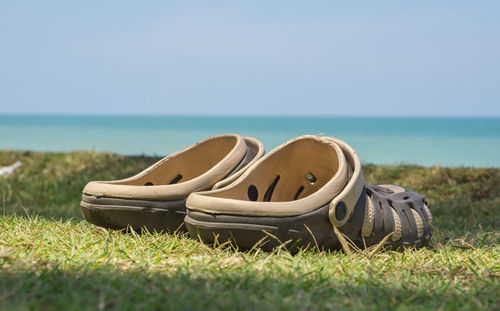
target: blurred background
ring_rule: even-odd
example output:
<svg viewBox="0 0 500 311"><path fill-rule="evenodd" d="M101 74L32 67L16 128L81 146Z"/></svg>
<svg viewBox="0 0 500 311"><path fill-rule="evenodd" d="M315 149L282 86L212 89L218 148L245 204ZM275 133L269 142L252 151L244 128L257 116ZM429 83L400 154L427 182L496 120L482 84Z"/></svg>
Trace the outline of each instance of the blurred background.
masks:
<svg viewBox="0 0 500 311"><path fill-rule="evenodd" d="M133 154L165 155L212 135L229 132L255 136L263 141L268 150L297 135L321 133L341 138L354 146L364 163L469 166L500 166L500 8L498 1L379 2L367 1L345 2L237 1L147 1L87 1L76 3L65 1L0 1L0 149L53 151L94 150Z"/></svg>

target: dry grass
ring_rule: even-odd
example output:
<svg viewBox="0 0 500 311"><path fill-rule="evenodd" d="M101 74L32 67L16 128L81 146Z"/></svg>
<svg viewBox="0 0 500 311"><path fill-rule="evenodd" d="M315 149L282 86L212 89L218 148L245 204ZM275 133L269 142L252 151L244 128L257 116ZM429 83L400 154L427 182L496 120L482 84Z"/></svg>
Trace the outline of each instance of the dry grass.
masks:
<svg viewBox="0 0 500 311"><path fill-rule="evenodd" d="M0 153L0 167L21 159L24 165L8 177L0 177L1 214L0 221L0 309L10 310L37 309L45 310L64 309L231 309L252 310L256 309L353 310L393 309L498 310L500 305L500 169L486 169L366 165L364 169L367 182L404 184L427 196L435 219L435 233L429 248L399 252L355 252L348 254L341 252L321 252L311 249L292 255L282 249L267 254L257 250L249 252L205 245L184 235L174 235L110 231L89 224L82 220L78 204L82 187L89 179L106 179L124 177L136 172L157 159L146 157L129 157L91 152L60 154L5 151Z"/></svg>

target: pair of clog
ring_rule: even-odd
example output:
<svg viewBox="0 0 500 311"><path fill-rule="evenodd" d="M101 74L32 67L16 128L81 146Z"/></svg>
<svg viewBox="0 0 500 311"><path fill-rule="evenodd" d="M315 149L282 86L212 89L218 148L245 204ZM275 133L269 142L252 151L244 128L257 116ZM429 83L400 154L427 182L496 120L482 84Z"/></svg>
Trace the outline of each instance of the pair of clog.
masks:
<svg viewBox="0 0 500 311"><path fill-rule="evenodd" d="M145 228L151 231L189 231L190 235L209 243L223 243L229 240L243 250L257 246L267 251L284 244L289 249L316 247L323 249L340 249L346 241L360 248L365 248L385 241L386 246L394 249L411 246L421 247L427 244L432 234L432 217L424 197L404 187L392 185L371 185L365 184L359 159L355 151L343 141L330 137L306 135L290 140L265 155L263 144L256 139L232 134L212 137L162 159L150 167L130 178L113 181L92 181L83 190L81 206L85 217L91 223L108 228L121 229L131 226L135 229Z"/></svg>

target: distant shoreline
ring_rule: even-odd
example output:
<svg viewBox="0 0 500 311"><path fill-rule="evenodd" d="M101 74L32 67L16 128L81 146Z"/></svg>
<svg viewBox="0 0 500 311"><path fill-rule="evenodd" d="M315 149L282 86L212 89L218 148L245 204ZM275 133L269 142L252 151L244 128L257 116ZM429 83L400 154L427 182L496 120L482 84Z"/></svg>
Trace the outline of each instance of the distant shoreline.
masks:
<svg viewBox="0 0 500 311"><path fill-rule="evenodd" d="M136 154L124 154L108 151L84 150L62 151L43 151L31 150L9 149L0 149L0 168L11 165L17 161L18 157L21 157L35 155L46 155L50 157L57 156L68 156L75 155L94 154L98 156L104 155L108 155L112 157L120 157L127 158L132 160L137 159L144 159L155 162L170 154L160 155ZM378 167L386 169L389 168L407 168L430 169L434 168L445 169L472 169L500 170L500 166L454 166L432 165L423 165L408 163L384 164L379 164L367 162L362 162L363 167ZM3 163L1 160L3 156L8 155L6 154L12 155L14 160L11 163L7 162Z"/></svg>
<svg viewBox="0 0 500 311"><path fill-rule="evenodd" d="M289 139L306 134L332 136L344 140L355 148L363 163L370 163L386 165L405 163L429 167L437 165L449 167L500 167L500 118L411 118L385 117L241 117L147 116L11 116L0 115L0 149L7 149L64 152L76 150L92 150L129 155L145 154L162 156L173 153L207 137L224 133L235 133L255 137L262 141L268 152Z"/></svg>

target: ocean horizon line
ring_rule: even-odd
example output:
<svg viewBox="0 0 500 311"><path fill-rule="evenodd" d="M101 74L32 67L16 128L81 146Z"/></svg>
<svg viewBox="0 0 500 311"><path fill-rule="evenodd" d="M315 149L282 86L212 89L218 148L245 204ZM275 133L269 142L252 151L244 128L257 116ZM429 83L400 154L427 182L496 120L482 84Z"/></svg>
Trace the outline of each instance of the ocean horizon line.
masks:
<svg viewBox="0 0 500 311"><path fill-rule="evenodd" d="M82 117L105 118L128 118L132 117L143 118L263 118L302 119L334 119L338 118L347 119L451 119L455 120L478 119L500 119L500 115L461 116L445 115L426 116L424 115L369 115L272 115L244 115L242 114L226 115L182 114L77 114L66 114L68 113L60 114L18 113L0 113L0 117L68 117Z"/></svg>
<svg viewBox="0 0 500 311"><path fill-rule="evenodd" d="M224 133L237 133L241 135L255 137L262 141L268 151L288 140L306 134L332 136L343 140L353 146L363 162L377 164L390 164L403 163L430 166L436 165L449 166L500 167L500 118L454 117L390 117L274 116L171 116L100 115L96 116L74 115L21 115L11 116L0 115L0 149L10 149L44 151L56 151L90 150L114 152L127 155L138 154L157 155L170 154L208 137Z"/></svg>

